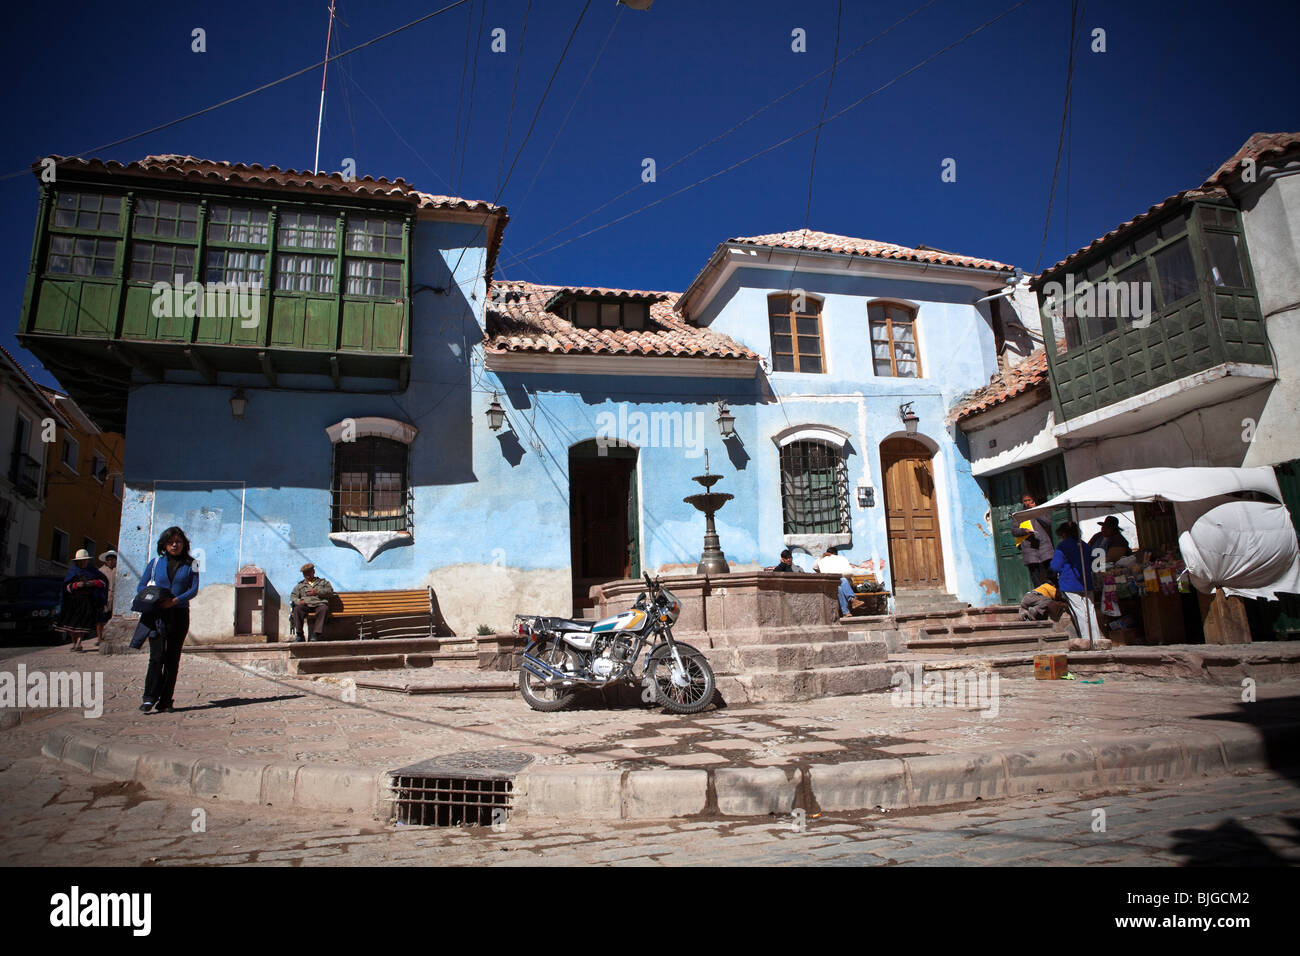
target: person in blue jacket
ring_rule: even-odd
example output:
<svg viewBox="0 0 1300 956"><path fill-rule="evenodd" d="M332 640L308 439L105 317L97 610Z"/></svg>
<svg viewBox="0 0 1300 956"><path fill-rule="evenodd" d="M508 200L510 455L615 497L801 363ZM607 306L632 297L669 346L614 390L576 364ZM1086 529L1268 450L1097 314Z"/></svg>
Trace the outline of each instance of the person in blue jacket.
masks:
<svg viewBox="0 0 1300 956"><path fill-rule="evenodd" d="M158 604L164 627L149 637L150 657L141 709L145 713L156 707L158 713L174 711L174 694L180 657L189 626L189 602L199 591L199 574L190 555L190 543L181 528L174 526L163 531L157 542L157 557L150 562L137 587L137 595L153 584L166 588L173 594Z"/></svg>
<svg viewBox="0 0 1300 956"><path fill-rule="evenodd" d="M1104 637L1091 596L1093 577L1090 553L1081 539L1078 525L1068 520L1057 527L1058 544L1051 562L1051 570L1058 575L1058 590L1065 598L1080 637L1088 640L1091 646Z"/></svg>

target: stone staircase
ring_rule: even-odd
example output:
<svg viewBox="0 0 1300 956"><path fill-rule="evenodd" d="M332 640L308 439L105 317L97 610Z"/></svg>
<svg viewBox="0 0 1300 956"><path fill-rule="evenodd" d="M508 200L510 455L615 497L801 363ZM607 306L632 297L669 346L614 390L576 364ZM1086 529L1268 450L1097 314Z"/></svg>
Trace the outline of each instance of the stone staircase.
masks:
<svg viewBox="0 0 1300 956"><path fill-rule="evenodd" d="M942 655L947 657L1064 650L1069 638L1068 617L1063 616L1059 622L1043 621L1020 621L1017 605L995 605L990 607L921 611L895 615L897 642L890 650L904 650L908 653Z"/></svg>
<svg viewBox="0 0 1300 956"><path fill-rule="evenodd" d="M287 674L302 675L393 669L437 667L441 668L478 669L478 640L472 637L448 637L444 638L411 638L341 641L301 642L288 644Z"/></svg>
<svg viewBox="0 0 1300 956"><path fill-rule="evenodd" d="M805 700L819 697L858 694L887 689L896 665L888 664L888 647L879 635L851 624L807 627L772 627L743 629L710 635L683 633L675 637L704 651L714 670L719 692L728 704Z"/></svg>

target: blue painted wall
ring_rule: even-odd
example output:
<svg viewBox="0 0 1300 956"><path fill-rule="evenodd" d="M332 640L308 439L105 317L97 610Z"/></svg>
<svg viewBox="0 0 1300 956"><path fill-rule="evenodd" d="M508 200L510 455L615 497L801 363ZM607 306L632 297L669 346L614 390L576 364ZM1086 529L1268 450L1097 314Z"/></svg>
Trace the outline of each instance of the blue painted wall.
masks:
<svg viewBox="0 0 1300 956"><path fill-rule="evenodd" d="M704 518L681 498L700 490L689 478L703 471L706 448L711 470L726 476L716 489L736 496L717 515L722 545L733 565L773 565L783 545L777 433L795 424L831 426L849 434L849 492L863 480L877 488L875 509L852 508L851 560L887 562L879 444L901 430L897 406L910 400L935 448L951 592L977 605L991 602L979 581L997 577L985 516L989 504L941 422L955 396L986 382L995 369L993 336L975 290L930 283L799 275L795 284L824 297L823 320L827 375L777 373L751 380L589 375L493 374L482 369L484 234L477 226L421 221L413 234L413 285L448 289L418 291L413 298L413 357L409 389L402 395L337 392L327 378L281 376L279 390L250 375L242 384L250 400L244 420L233 421L229 404L232 386L202 383L137 384L130 398L122 543L124 576L136 575L154 551L153 539L166 524L178 523L204 551L203 593L195 606L195 634L214 637L231 630L234 573L242 563L261 566L285 598L308 560L341 591L435 586L449 621L462 634L476 622L503 627L515 611L569 611L568 449L601 433L602 413L673 422L678 431L671 442L625 434L641 447L638 472L643 567L694 566L702 546ZM324 429L346 417L379 416L410 422L420 429L409 457L415 512L413 543L383 551L371 561L329 540L332 445ZM885 294L918 302L923 379L876 378L871 371L865 302ZM756 270L736 274L702 319L763 355L769 354L766 295L790 281ZM715 423L718 398L730 404L739 438L724 444ZM497 390L511 426L496 435L487 429L486 409ZM125 609L133 589L124 586L118 609Z"/></svg>

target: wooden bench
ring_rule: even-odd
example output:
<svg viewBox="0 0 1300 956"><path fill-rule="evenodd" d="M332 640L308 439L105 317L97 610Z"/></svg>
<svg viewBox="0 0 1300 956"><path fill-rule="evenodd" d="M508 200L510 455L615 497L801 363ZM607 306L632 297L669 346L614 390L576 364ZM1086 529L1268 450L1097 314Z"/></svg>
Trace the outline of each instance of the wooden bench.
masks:
<svg viewBox="0 0 1300 956"><path fill-rule="evenodd" d="M331 616L335 618L357 618L357 639L366 639L367 623L372 637L379 638L379 629L386 626L391 630L420 630L420 636L435 637L435 607L432 587L423 589L361 592L335 592L330 599ZM422 617L427 620L418 624L384 624L388 619ZM415 636L409 632L400 636Z"/></svg>

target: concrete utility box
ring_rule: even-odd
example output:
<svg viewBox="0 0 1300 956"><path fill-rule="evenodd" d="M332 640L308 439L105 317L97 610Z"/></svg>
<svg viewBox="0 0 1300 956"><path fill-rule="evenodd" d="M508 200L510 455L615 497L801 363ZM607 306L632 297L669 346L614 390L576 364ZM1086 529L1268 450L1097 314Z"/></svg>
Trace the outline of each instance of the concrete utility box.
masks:
<svg viewBox="0 0 1300 956"><path fill-rule="evenodd" d="M261 635L265 633L266 584L264 570L254 566L245 566L236 574L235 591L235 614L234 631L236 635Z"/></svg>

